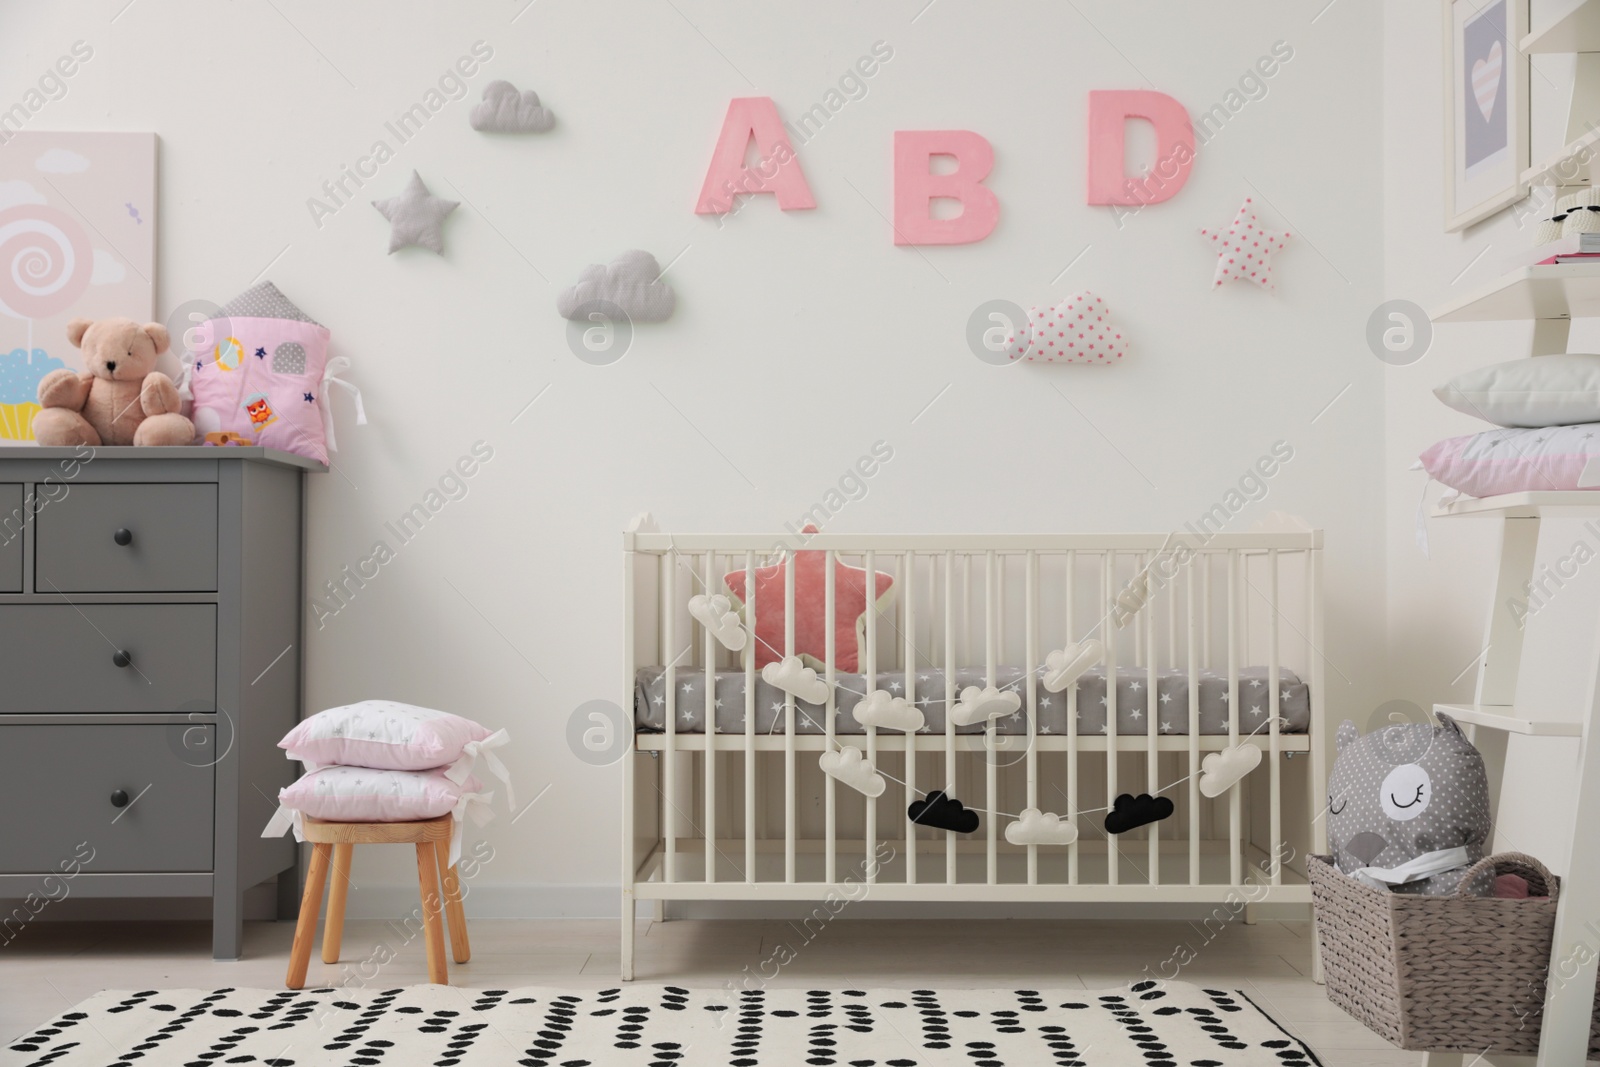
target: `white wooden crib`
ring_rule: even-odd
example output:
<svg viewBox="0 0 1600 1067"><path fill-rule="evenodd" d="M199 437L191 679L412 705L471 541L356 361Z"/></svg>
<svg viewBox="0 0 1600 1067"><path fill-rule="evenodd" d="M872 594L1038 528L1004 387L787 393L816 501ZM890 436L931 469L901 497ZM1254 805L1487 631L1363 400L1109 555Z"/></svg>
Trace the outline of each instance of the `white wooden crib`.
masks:
<svg viewBox="0 0 1600 1067"><path fill-rule="evenodd" d="M625 534L624 709L634 719L642 668L664 668L660 730L636 729L623 774L622 978L633 978L635 901L810 901L1127 902L1226 905L1218 917L1238 916L1241 904L1310 903L1302 857L1327 848L1321 813L1324 793L1321 532L990 535L701 535L635 531ZM807 734L792 695L767 729L757 729L755 640L730 653L685 608L695 593L725 593L723 575L764 566L784 561L786 601L794 604L794 552L824 552L828 616L833 615L836 564L892 574L894 599L881 613L869 610L859 672L870 691L879 672L902 671L908 691L923 677L943 676L935 692L905 695L943 705L943 732L914 734L870 727L849 737L836 733L836 669L831 626L824 672L829 694L822 723ZM1079 733L1078 686L1054 695L1043 688L1039 670L1049 651L1092 636L1105 644L1105 677L1134 666L1147 673L1145 707L1157 709L1156 686L1186 681L1189 706L1175 711L1187 732L1166 732L1173 718L1149 713L1142 733L1119 730L1117 684L1105 685L1105 721L1094 736ZM977 733L958 733L949 721L957 668L982 667L992 683L999 665L1020 666L1021 720L1003 734L993 719ZM887 791L872 800L820 771L817 758L843 744L856 745L889 781ZM1259 746L1264 758L1237 785L1211 800L1198 789L1203 757L1239 744ZM980 829L968 836L911 822L908 802L941 789L980 812ZM1166 795L1177 806L1171 817L1114 837L1102 828L1107 808L1119 793ZM1080 830L1072 845L1011 845L1002 831L1024 807L1057 813ZM1299 733L1280 728L1280 680L1292 671L1309 689L1309 720ZM1200 733L1199 695L1206 672L1226 678L1226 732ZM743 671L742 731L714 730L718 679ZM1040 732L1040 700L1068 700L1063 732ZM1240 671L1265 667L1267 695L1243 686ZM701 709L676 706L699 675ZM703 712L693 733L678 724L694 710ZM795 652L792 612L782 651Z"/></svg>

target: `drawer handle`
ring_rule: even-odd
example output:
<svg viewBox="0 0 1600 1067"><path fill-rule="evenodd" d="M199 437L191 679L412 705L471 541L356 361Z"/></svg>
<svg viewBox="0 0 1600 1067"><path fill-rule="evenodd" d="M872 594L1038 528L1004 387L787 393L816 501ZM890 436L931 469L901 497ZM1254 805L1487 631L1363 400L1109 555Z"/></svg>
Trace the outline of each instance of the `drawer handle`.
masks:
<svg viewBox="0 0 1600 1067"><path fill-rule="evenodd" d="M125 668L131 665L131 655L127 652L122 650L118 650L114 653L112 661L114 665L119 668Z"/></svg>
<svg viewBox="0 0 1600 1067"><path fill-rule="evenodd" d="M112 806L120 809L124 807L129 803L130 799L128 794L125 790L117 789L110 796L110 802Z"/></svg>
<svg viewBox="0 0 1600 1067"><path fill-rule="evenodd" d="M126 547L131 544L133 540L133 536L131 531L125 528L118 528L113 535L113 540L117 545Z"/></svg>

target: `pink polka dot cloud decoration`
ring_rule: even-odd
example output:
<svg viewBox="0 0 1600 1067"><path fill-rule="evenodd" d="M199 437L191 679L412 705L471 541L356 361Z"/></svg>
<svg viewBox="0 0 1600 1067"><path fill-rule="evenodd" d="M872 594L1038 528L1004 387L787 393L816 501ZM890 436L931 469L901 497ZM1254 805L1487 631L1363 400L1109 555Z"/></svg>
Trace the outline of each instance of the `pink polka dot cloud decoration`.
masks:
<svg viewBox="0 0 1600 1067"><path fill-rule="evenodd" d="M1218 258L1213 280L1213 287L1219 287L1227 281L1242 280L1253 282L1270 291L1275 290L1270 255L1283 249L1290 232L1278 234L1267 231L1260 224L1253 207L1251 198L1247 197L1227 230L1200 229L1201 234L1209 238L1217 252Z"/></svg>
<svg viewBox="0 0 1600 1067"><path fill-rule="evenodd" d="M1052 307L1031 307L1028 312L1029 326L1028 336L1018 337L1014 331L1007 335L1005 351L1009 359L1044 362L1110 365L1118 363L1126 353L1128 344L1125 332L1112 319L1104 299L1086 291L1070 295Z"/></svg>

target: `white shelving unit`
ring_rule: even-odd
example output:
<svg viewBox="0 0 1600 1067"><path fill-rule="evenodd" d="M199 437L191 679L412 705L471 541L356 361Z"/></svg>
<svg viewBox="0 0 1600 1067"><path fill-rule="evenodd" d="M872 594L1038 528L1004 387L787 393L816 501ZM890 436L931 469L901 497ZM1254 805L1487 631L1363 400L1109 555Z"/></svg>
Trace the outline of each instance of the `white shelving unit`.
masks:
<svg viewBox="0 0 1600 1067"><path fill-rule="evenodd" d="M1520 51L1529 56L1544 54L1575 54L1577 58L1564 145L1558 152L1535 164L1522 174L1525 184L1586 184L1600 177L1600 5L1592 0L1568 0L1564 8L1544 25L1527 34L1519 43Z"/></svg>
<svg viewBox="0 0 1600 1067"><path fill-rule="evenodd" d="M1600 789L1600 754L1590 744L1600 723L1600 643L1593 657L1586 716L1581 723L1552 719L1514 703L1523 650L1523 628L1510 607L1533 577L1540 526L1543 518L1600 517L1600 492L1523 492L1484 499L1463 498L1434 509L1434 517L1496 519L1502 527L1499 560L1472 702L1433 706L1466 725L1488 768L1494 815L1504 794L1505 759L1510 736L1578 738L1577 788L1569 865L1560 896L1537 1061L1518 1056L1475 1056L1472 1064L1535 1064L1539 1067L1575 1067L1585 1061L1594 1002L1598 958L1588 930L1600 929ZM1600 316L1600 265L1570 264L1519 268L1472 295L1436 309L1434 322L1457 323L1503 320L1534 321L1533 357L1565 351L1572 317ZM1600 0L1584 0L1551 26L1524 39L1524 51L1554 50L1543 45L1576 40L1600 48ZM1470 1060L1462 1054L1424 1053L1424 1067L1463 1067Z"/></svg>
<svg viewBox="0 0 1600 1067"><path fill-rule="evenodd" d="M1596 976L1596 953L1582 950L1590 938L1587 931L1600 925L1600 835L1594 831L1600 816L1600 756L1590 744L1600 720L1600 645L1595 655L1588 696L1588 713L1582 722L1551 719L1514 703L1525 633L1510 606L1533 576L1541 520L1546 517L1600 517L1600 492L1517 493L1511 495L1458 502L1435 509L1434 517L1498 519L1501 525L1500 560L1485 628L1483 656L1479 663L1473 703L1436 703L1433 710L1449 714L1465 725L1484 758L1489 774L1495 819L1505 790L1505 759L1510 736L1577 738L1579 742L1576 798L1569 865L1560 895L1537 1067L1570 1067L1584 1063L1593 1011ZM1466 1061L1462 1055L1430 1053L1423 1056L1425 1067L1461 1067ZM1526 1057L1483 1057L1472 1061L1490 1064L1530 1063Z"/></svg>

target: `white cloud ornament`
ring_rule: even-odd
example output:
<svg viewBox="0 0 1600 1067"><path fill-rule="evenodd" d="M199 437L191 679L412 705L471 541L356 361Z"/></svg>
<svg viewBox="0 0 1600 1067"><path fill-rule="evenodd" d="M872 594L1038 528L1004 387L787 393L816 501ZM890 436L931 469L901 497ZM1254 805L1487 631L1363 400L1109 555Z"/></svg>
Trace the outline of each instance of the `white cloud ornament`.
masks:
<svg viewBox="0 0 1600 1067"><path fill-rule="evenodd" d="M1203 759L1201 773L1198 784L1199 791L1208 798L1215 798L1224 793L1258 766L1262 759L1262 750L1254 744L1242 743L1220 751L1209 754Z"/></svg>
<svg viewBox="0 0 1600 1067"><path fill-rule="evenodd" d="M846 746L837 751L826 751L819 758L819 767L826 774L870 798L878 797L885 792L887 783L871 763L865 760L861 751L853 746Z"/></svg>
<svg viewBox="0 0 1600 1067"><path fill-rule="evenodd" d="M690 615L710 632L728 650L737 652L745 647L747 636L737 613L732 610L732 603L729 598L720 594L712 595L699 594L691 598L687 605Z"/></svg>
<svg viewBox="0 0 1600 1067"><path fill-rule="evenodd" d="M1063 818L1054 813L1042 812L1036 808L1027 808L1021 813L1020 817L1006 826L1004 833L1006 840L1013 845L1070 845L1078 841L1078 833L1074 822Z"/></svg>
<svg viewBox="0 0 1600 1067"><path fill-rule="evenodd" d="M910 704L905 698L896 696L879 688L870 693L851 709L855 720L863 726L892 729L913 733L925 726L925 717L921 711Z"/></svg>
<svg viewBox="0 0 1600 1067"><path fill-rule="evenodd" d="M1053 693L1059 693L1070 687L1088 670L1103 659L1104 649L1101 641L1090 639L1067 645L1064 649L1050 652L1046 657L1042 683L1047 690Z"/></svg>
<svg viewBox="0 0 1600 1067"><path fill-rule="evenodd" d="M789 656L778 662L765 665L762 669L761 676L767 683L810 704L821 705L828 699L828 685L820 679L814 669L804 666L798 656Z"/></svg>
<svg viewBox="0 0 1600 1067"><path fill-rule="evenodd" d="M982 689L976 686L969 686L962 690L959 701L952 708L950 716L952 722L959 726L971 725L1016 712L1021 708L1021 696L1015 691L1002 691L991 685Z"/></svg>

